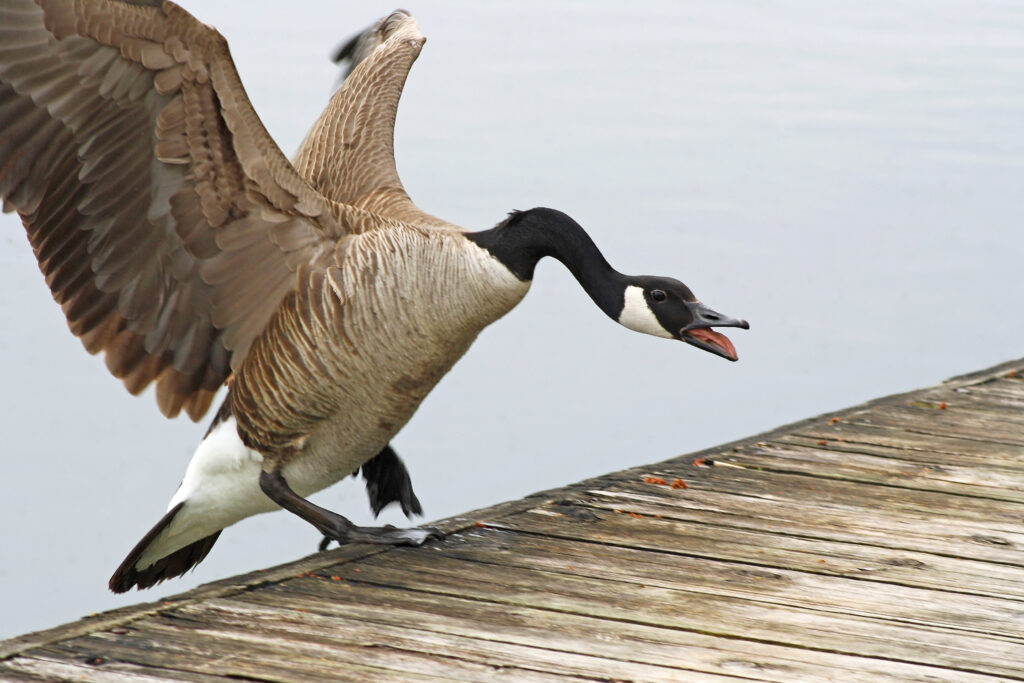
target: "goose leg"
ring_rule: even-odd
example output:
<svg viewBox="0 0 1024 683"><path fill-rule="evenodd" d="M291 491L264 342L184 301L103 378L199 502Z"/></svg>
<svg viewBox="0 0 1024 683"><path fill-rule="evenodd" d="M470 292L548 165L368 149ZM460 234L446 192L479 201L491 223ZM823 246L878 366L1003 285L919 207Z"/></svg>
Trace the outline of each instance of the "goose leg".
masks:
<svg viewBox="0 0 1024 683"><path fill-rule="evenodd" d="M412 488L411 478L403 462L389 444L373 458L365 463L353 476L361 471L366 483L367 494L375 516L379 515L380 511L393 502L399 503L403 512L407 518L411 519L413 515L423 515L422 507ZM317 547L321 552L327 549L332 539L325 535Z"/></svg>
<svg viewBox="0 0 1024 683"><path fill-rule="evenodd" d="M327 538L336 541L340 544L357 542L390 545L420 545L430 538L439 538L443 535L436 529L428 528L399 529L392 526L378 527L360 527L338 514L309 502L292 490L279 470L269 472L263 471L260 475L260 487L268 497L283 508L295 514L313 525Z"/></svg>

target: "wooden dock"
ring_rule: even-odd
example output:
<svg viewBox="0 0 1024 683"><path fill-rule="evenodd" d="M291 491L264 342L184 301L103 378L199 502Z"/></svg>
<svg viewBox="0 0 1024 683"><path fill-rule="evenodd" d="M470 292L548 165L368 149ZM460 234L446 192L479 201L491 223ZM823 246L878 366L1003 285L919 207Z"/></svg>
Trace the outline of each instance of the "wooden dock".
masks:
<svg viewBox="0 0 1024 683"><path fill-rule="evenodd" d="M447 539L416 549L352 546L208 585L159 602L122 609L0 643L0 680L178 681L559 681L978 681L1024 680L1024 365L1021 360L911 393L887 397L710 450L594 479L444 521Z"/></svg>

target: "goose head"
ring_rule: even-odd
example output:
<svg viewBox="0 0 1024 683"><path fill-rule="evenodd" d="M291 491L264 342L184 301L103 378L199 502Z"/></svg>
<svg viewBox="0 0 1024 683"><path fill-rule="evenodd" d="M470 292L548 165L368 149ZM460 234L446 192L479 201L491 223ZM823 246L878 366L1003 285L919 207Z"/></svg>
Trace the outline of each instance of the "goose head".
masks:
<svg viewBox="0 0 1024 683"><path fill-rule="evenodd" d="M465 234L466 238L486 250L522 281L531 281L537 261L550 255L564 264L603 312L612 319L631 330L660 337L679 340L732 361L738 360L735 348L726 336L711 328L720 327L750 328L746 321L721 314L702 304L684 283L669 277L624 275L610 266L590 237L576 221L558 210L539 207L525 211L515 211L492 229Z"/></svg>
<svg viewBox="0 0 1024 683"><path fill-rule="evenodd" d="M732 361L738 360L736 350L729 338L711 328L718 327L735 327L749 330L749 323L742 319L730 317L717 312L700 302L685 284L673 278L654 276L623 276L622 306L618 314L611 316L620 324L635 331L660 337L679 340Z"/></svg>

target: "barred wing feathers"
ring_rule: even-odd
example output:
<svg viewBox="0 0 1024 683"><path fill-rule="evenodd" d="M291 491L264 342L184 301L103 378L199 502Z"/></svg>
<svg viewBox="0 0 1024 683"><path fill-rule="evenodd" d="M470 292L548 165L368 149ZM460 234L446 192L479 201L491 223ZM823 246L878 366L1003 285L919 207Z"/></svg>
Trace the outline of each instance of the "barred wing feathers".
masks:
<svg viewBox="0 0 1024 683"><path fill-rule="evenodd" d="M0 5L0 191L5 209L19 212L43 273L72 330L91 353L105 352L108 369L136 394L155 381L158 406L167 417L184 410L196 421L207 411L214 393L242 360L283 299L296 288L298 267L327 263L343 230L338 221L338 208L301 177L266 132L243 89L223 37L170 2L126 2L118 0L4 0Z"/></svg>

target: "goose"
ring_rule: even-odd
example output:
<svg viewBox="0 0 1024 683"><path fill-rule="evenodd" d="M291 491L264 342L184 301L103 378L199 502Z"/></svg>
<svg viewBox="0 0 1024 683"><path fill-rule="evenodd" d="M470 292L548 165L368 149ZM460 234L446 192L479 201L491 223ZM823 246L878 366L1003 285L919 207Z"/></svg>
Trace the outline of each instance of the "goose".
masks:
<svg viewBox="0 0 1024 683"><path fill-rule="evenodd" d="M113 592L143 589L186 573L205 558L223 529L248 516L284 508L338 543L421 544L440 535L434 528L363 527L307 500L308 496L362 469L375 505L398 500L409 513L419 509L407 472L389 444L438 381L468 349L481 330L510 311L527 293L540 258L560 260L604 314L633 331L688 343L734 362L738 356L730 339L713 328L750 326L704 305L685 284L671 277L624 275L613 268L578 222L551 207L512 212L491 228L471 232L423 211L406 195L395 168L392 131L403 83L425 40L411 14L398 10L375 25L373 46L333 95L291 162L272 141L245 93L223 37L168 0L0 0L0 193L6 210L17 210L51 292L88 352L104 353L107 367L135 395L152 384L162 414L202 420L222 386L228 390L164 514L127 555L108 583Z"/></svg>

